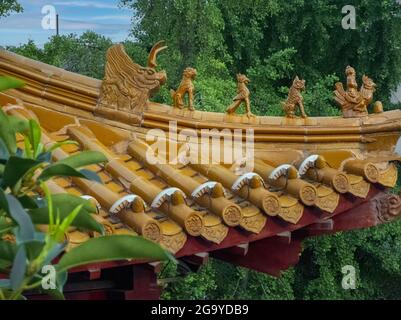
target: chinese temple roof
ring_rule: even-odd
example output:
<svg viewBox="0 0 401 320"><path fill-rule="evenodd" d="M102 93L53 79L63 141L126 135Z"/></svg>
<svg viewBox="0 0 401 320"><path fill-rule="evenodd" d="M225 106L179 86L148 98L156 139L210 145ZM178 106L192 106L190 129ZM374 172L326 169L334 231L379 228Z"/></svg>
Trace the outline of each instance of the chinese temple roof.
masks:
<svg viewBox="0 0 401 320"><path fill-rule="evenodd" d="M75 140L79 145L66 145L54 153L54 158L59 160L84 150L102 151L106 156L109 163L88 167L99 175L104 184L73 178L56 178L48 184L53 193L69 193L87 198L98 206L97 220L104 225L108 234L119 233L138 234L158 243L179 257L191 256L205 252L214 252L217 257L249 266L257 251L249 251L247 261L234 253L245 244L254 243L254 247L262 245L264 240L284 238L291 243L291 233L313 235L376 225L400 215L400 199L395 197L394 203L384 204L391 197L388 191L396 185L398 174L396 163L401 158L394 150L401 133L401 111L397 110L356 117L250 117L231 114L196 111L150 102L151 95L165 80L161 72L156 72L152 63L147 68L138 66L124 55L120 45L109 51L105 79L101 81L65 71L0 49L0 74L14 76L25 81L26 87L0 94L0 104L6 112L20 117L37 119L42 129L43 143L48 146L60 141ZM247 157L234 158L231 163L213 162L154 163L147 156L154 146L146 138L155 134L154 128L163 131L168 148L157 155L170 157L171 145L178 148L186 146L185 157L196 146L203 145L200 141L179 141L177 134L186 129L199 134L206 129L228 130L237 134L240 140L247 140L242 133L252 130L252 170L237 172L249 166ZM73 228L67 236L72 247L95 235ZM367 207L368 218L357 209ZM272 251L281 246L264 243ZM171 121L176 123L175 131L171 131ZM224 134L218 137L219 143L224 140ZM206 157L210 158L213 152L209 150ZM22 136L18 141L23 148Z"/></svg>

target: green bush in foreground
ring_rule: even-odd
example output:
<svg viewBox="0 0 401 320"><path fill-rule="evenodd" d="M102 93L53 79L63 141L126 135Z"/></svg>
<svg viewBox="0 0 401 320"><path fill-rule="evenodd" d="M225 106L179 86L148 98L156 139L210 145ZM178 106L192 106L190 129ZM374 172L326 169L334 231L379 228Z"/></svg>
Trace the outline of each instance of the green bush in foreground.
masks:
<svg viewBox="0 0 401 320"><path fill-rule="evenodd" d="M70 141L55 144L47 150L41 142L41 129L35 120L26 120L7 115L0 108L0 272L2 276L0 282L0 299L24 299L24 292L28 290L51 295L55 298L63 298L63 287L67 279L67 271L74 267L95 262L139 258L154 260L167 260L171 256L159 246L140 237L120 235L92 238L83 244L62 255L66 247L65 234L70 226L104 235L103 227L92 216L96 210L90 202L79 197L68 194L51 195L45 182L57 176L67 177L71 176L100 182L99 177L93 172L80 168L90 165L107 161L104 155L98 152L82 152L57 162L52 161L52 152L62 145L74 143ZM12 78L0 77L0 91L23 86L22 82ZM16 133L24 136L24 150L19 149L16 142ZM47 225L46 232L39 232L35 225ZM55 279L45 277L53 269ZM53 265L53 260L61 255L61 259Z"/></svg>

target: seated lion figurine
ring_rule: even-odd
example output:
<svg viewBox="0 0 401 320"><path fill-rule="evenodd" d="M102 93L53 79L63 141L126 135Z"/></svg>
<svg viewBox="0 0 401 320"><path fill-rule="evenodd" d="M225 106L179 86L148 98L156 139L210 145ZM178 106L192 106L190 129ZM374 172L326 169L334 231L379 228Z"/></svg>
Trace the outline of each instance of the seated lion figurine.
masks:
<svg viewBox="0 0 401 320"><path fill-rule="evenodd" d="M197 74L197 70L193 68L188 67L184 71L182 80L177 90L171 90L171 96L173 100L173 105L175 108L184 109L184 97L187 93L188 97L188 108L190 111L194 111L194 96L195 88L192 81L196 78Z"/></svg>

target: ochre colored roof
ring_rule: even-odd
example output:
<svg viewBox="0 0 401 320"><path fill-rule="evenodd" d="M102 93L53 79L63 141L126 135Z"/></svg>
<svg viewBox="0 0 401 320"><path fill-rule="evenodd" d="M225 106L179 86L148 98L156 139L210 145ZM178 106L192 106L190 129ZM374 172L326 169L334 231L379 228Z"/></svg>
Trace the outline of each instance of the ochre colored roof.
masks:
<svg viewBox="0 0 401 320"><path fill-rule="evenodd" d="M67 192L81 196L88 196L99 205L98 220L105 226L108 233L136 233L159 243L172 252L182 255L221 249L303 228L308 225L343 213L388 188L394 187L397 180L397 169L393 161L400 159L394 152L394 147L401 133L401 111L395 111L354 119L323 117L304 120L275 117L258 117L253 119L208 112L177 110L165 105L148 102L144 110L132 113L98 107L100 81L64 71L2 50L0 54L0 73L14 76L26 81L24 88L0 94L0 102L6 112L20 117L37 119L43 130L43 143L47 145L66 140L76 140L80 146L67 145L53 154L57 160L84 150L102 151L108 159L108 164L89 166L101 177L103 184L77 179L56 178L49 184L53 193ZM153 128L167 129L170 120L177 121L178 129L191 128L198 130L208 128L255 129L254 172L238 176L232 167L221 164L152 164L146 156L149 147L144 136ZM77 245L94 235L73 229L68 235L71 245ZM146 202L147 208L134 201L130 207L126 204L132 200L132 195L138 195ZM167 137L169 144L179 144L170 133ZM23 142L19 136L19 143L23 148Z"/></svg>

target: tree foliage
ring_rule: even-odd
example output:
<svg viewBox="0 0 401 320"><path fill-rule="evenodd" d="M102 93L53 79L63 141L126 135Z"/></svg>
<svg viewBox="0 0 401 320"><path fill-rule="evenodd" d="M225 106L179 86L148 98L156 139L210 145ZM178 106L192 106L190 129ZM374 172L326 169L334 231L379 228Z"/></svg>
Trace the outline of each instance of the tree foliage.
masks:
<svg viewBox="0 0 401 320"><path fill-rule="evenodd" d="M307 81L307 88L315 92L324 85L324 90L333 89L336 77L344 81L344 69L349 63L358 70L360 78L365 72L379 84L376 98L383 101L389 109L389 95L401 81L401 35L401 7L396 1L390 0L377 1L371 0L357 0L352 3L356 9L357 28L353 30L342 29L342 8L350 2L346 0L294 0L290 1L268 0L219 1L215 0L121 0L121 4L133 10L133 20L132 34L141 46L148 48L159 39L165 39L170 48L164 57L161 65L167 69L170 79L168 85L173 87L178 84L182 70L189 65L201 70L198 81L202 83L203 79L213 77L222 81L222 87L225 87L225 81L233 81L237 72L247 73L251 78L252 97L255 110L260 114L281 114L280 101L285 100L286 87L290 86L294 77L298 75ZM315 110L313 102L309 109L312 114L333 114L333 101L328 99L319 100L326 103ZM204 86L199 85L201 99L207 99ZM230 97L226 97L221 103L226 105L230 104ZM209 83L216 88L216 82Z"/></svg>
<svg viewBox="0 0 401 320"><path fill-rule="evenodd" d="M70 71L97 78L102 78L104 73L105 61L105 55L106 51L112 44L111 40L92 31L88 31L79 36L72 34L68 35L54 36L41 48L37 47L35 43L31 40L19 47L8 47L8 49L17 53Z"/></svg>
<svg viewBox="0 0 401 320"><path fill-rule="evenodd" d="M19 3L15 0L2 0L0 4L0 17L4 17L9 15L12 12L22 12L23 10L23 9Z"/></svg>

